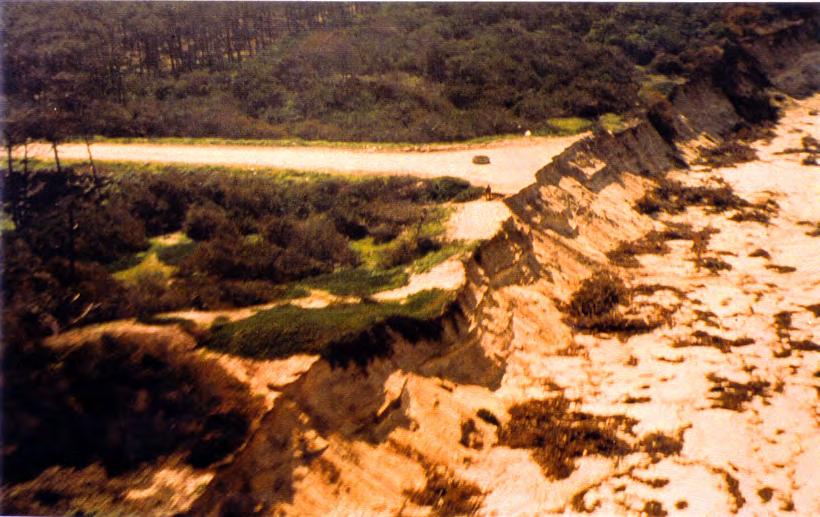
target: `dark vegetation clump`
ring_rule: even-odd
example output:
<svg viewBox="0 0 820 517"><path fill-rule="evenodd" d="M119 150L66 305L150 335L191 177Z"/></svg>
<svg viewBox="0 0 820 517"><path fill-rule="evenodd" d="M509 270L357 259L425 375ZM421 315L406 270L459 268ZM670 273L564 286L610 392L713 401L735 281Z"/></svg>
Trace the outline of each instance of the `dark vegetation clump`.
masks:
<svg viewBox="0 0 820 517"><path fill-rule="evenodd" d="M650 517L663 517L669 514L668 513L660 502L655 500L651 500L646 502L643 509L643 513Z"/></svg>
<svg viewBox="0 0 820 517"><path fill-rule="evenodd" d="M700 155L694 164L708 165L714 167L727 167L746 162L753 161L757 158L756 152L749 146L736 140L730 140L711 148L702 147L699 149Z"/></svg>
<svg viewBox="0 0 820 517"><path fill-rule="evenodd" d="M480 408L477 412L477 416L484 421L497 427L501 425L497 417L490 411L484 408Z"/></svg>
<svg viewBox="0 0 820 517"><path fill-rule="evenodd" d="M532 449L533 458L540 464L548 478L563 479L569 476L575 468L575 459L587 455L599 455L607 457L623 456L633 451L632 447L620 437L618 433L629 433L637 421L623 416L598 416L571 410L569 401L560 396L552 399L532 400L513 406L509 411L511 417L509 423L503 427L499 435L500 444L515 448Z"/></svg>
<svg viewBox="0 0 820 517"><path fill-rule="evenodd" d="M765 250L759 248L749 253L749 257L758 258L764 258L768 259L771 258L770 254Z"/></svg>
<svg viewBox="0 0 820 517"><path fill-rule="evenodd" d="M749 206L748 202L735 195L730 187L726 185L716 187L696 186L698 187L686 186L679 182L668 180L662 180L658 187L644 195L636 204L636 208L640 213L651 215L663 212L674 214L680 213L692 206L705 206L716 212L723 212L730 209L743 209Z"/></svg>
<svg viewBox="0 0 820 517"><path fill-rule="evenodd" d="M728 490L733 502L733 512L736 513L746 504L746 500L740 489L738 480L727 471L722 471Z"/></svg>
<svg viewBox="0 0 820 517"><path fill-rule="evenodd" d="M722 270L731 270L732 266L728 263L716 257L703 257L695 262L698 268L707 268L710 272L715 273Z"/></svg>
<svg viewBox="0 0 820 517"><path fill-rule="evenodd" d="M787 266L775 264L767 264L765 267L770 270L774 271L778 273L783 274L795 272L798 269L792 266Z"/></svg>
<svg viewBox="0 0 820 517"><path fill-rule="evenodd" d="M599 272L583 281L580 287L573 295L567 307L570 315L579 320L599 317L610 313L617 305L626 302L628 293L626 286L620 278L609 272Z"/></svg>
<svg viewBox="0 0 820 517"><path fill-rule="evenodd" d="M618 247L611 251L607 252L607 256L613 264L623 267L633 268L641 266L635 255L646 254L655 254L662 255L668 253L669 249L665 243L667 239L665 232L660 232L652 230L648 233L639 239L629 242L621 242Z"/></svg>
<svg viewBox="0 0 820 517"><path fill-rule="evenodd" d="M418 490L410 490L405 492L411 502L420 506L431 507L433 516L450 517L475 514L481 506L483 499L483 494L478 486L470 482L457 478L455 474L440 466L429 465L425 474L427 479L424 489Z"/></svg>
<svg viewBox="0 0 820 517"><path fill-rule="evenodd" d="M63 350L56 350L39 345L20 346L12 343L5 348L3 414L4 458L4 482L11 485L32 479L51 465L82 468L99 461L110 476L116 476L174 451L189 450L188 462L195 467L205 467L221 459L244 442L248 428L248 417L243 413L253 405L247 400L241 413L225 404L219 389L231 379L211 363L207 383L202 377L201 368L159 347L151 351L129 340L104 335L100 341L87 343Z"/></svg>
<svg viewBox="0 0 820 517"><path fill-rule="evenodd" d="M683 446L683 442L678 438L657 432L646 435L639 443L639 448L651 456L654 460L658 460L662 457L679 454L682 450Z"/></svg>
<svg viewBox="0 0 820 517"><path fill-rule="evenodd" d="M761 500L765 503L769 502L772 498L774 494L774 490L770 487L765 487L758 489L757 493Z"/></svg>
<svg viewBox="0 0 820 517"><path fill-rule="evenodd" d="M753 344L754 340L750 338L740 338L732 340L711 334L698 330L693 333L689 339L681 340L676 341L672 346L676 348L689 347L710 347L718 349L723 353L730 353L732 347L738 347L747 346Z"/></svg>
<svg viewBox="0 0 820 517"><path fill-rule="evenodd" d="M709 374L708 379L713 383L713 387L709 391L717 395L713 402L713 407L721 408L736 411L741 411L746 403L751 401L756 396L764 398L768 395L770 383L766 381L758 380L751 381L747 383L741 383L729 380L714 374Z"/></svg>
<svg viewBox="0 0 820 517"><path fill-rule="evenodd" d="M617 309L619 305L629 305L633 293L628 289L620 278L609 272L598 272L584 281L565 307L570 322L574 328L581 330L589 330L597 332L609 332L627 335L651 331L660 325L661 321L650 321L640 318L629 318L620 313Z"/></svg>

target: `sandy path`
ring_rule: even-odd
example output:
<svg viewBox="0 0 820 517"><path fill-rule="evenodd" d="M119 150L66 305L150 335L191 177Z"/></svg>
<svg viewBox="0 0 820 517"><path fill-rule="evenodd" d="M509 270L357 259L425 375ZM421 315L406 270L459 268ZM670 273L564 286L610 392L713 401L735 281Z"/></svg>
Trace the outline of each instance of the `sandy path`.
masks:
<svg viewBox="0 0 820 517"><path fill-rule="evenodd" d="M514 193L533 182L535 172L566 148L582 136L565 137L540 137L518 138L464 148L427 151L405 151L304 147L266 147L258 146L135 144L119 144L97 143L92 145L93 156L96 160L200 164L207 165L255 166L349 174L406 174L424 177L452 176L464 178L479 186L490 185L494 192L509 194ZM84 144L64 144L59 147L61 159L87 160L87 152ZM29 156L41 159L52 159L52 150L42 143L29 147ZM492 162L487 165L474 165L471 160L476 154L487 155Z"/></svg>

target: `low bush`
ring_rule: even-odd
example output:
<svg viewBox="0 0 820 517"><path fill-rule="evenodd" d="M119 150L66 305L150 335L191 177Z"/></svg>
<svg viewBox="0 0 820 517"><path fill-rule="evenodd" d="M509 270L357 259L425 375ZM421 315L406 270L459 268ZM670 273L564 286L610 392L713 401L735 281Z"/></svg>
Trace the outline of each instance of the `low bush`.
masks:
<svg viewBox="0 0 820 517"><path fill-rule="evenodd" d="M224 211L219 207L215 205L209 205L203 206L192 206L187 212L183 226L184 231L189 237L195 241L205 241L210 240L222 234L236 233L237 229L229 220Z"/></svg>
<svg viewBox="0 0 820 517"><path fill-rule="evenodd" d="M599 272L583 281L580 287L572 296L568 305L568 313L577 320L600 317L610 313L617 305L626 302L628 292L622 280L612 273L606 272Z"/></svg>

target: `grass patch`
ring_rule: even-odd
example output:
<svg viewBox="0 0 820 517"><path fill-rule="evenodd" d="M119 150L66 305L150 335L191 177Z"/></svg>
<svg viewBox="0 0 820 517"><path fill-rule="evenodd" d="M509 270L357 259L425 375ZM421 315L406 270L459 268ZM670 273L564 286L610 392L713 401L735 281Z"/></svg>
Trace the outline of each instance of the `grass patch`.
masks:
<svg viewBox="0 0 820 517"><path fill-rule="evenodd" d="M372 270L364 268L355 268L322 275L299 282L297 285L314 289L321 289L340 296L369 296L378 292L402 287L408 283L409 275L401 268L394 268L387 270Z"/></svg>
<svg viewBox="0 0 820 517"><path fill-rule="evenodd" d="M598 124L604 129L610 132L615 133L625 130L626 126L622 117L616 114L612 113L605 113L598 118Z"/></svg>
<svg viewBox="0 0 820 517"><path fill-rule="evenodd" d="M429 271L438 265L453 257L466 255L472 253L479 246L479 241L455 241L444 245L441 249L429 253L413 262L408 269L414 273L424 273Z"/></svg>
<svg viewBox="0 0 820 517"><path fill-rule="evenodd" d="M243 356L257 358L277 358L299 353L322 353L333 343L357 336L377 324L399 317L417 323L441 316L455 297L453 293L440 290L426 290L409 297L406 302L370 303L333 305L322 309L305 309L291 305L284 305L260 312L249 318L215 327L212 336L204 343L208 348Z"/></svg>
<svg viewBox="0 0 820 517"><path fill-rule="evenodd" d="M547 120L548 128L558 135L573 135L581 133L588 130L592 127L593 122L588 119L577 117L565 117L561 118L551 118Z"/></svg>
<svg viewBox="0 0 820 517"><path fill-rule="evenodd" d="M176 267L183 258L193 251L196 243L180 232L170 234L150 239L148 250L130 256L116 262L110 266L114 278L122 282L133 284L138 283L140 278L147 276L160 277L167 280L176 271Z"/></svg>

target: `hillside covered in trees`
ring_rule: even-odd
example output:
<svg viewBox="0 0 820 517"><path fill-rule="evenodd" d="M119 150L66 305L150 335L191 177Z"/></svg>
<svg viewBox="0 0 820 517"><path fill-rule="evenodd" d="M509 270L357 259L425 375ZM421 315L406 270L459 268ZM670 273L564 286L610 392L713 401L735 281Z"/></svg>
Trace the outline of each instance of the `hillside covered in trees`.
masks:
<svg viewBox="0 0 820 517"><path fill-rule="evenodd" d="M5 5L4 70L7 138L18 142L27 138L61 139L84 136L213 136L235 138L300 138L359 141L446 141L521 131L556 131L549 119L577 116L592 121L607 113L626 114L691 71L704 49L742 34L747 23L808 14L805 8L790 6L751 7L718 5L423 4L291 3L11 3Z"/></svg>

